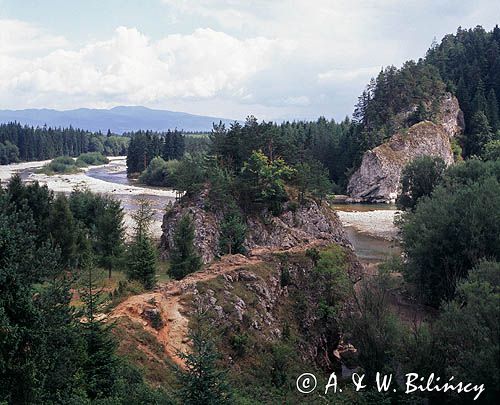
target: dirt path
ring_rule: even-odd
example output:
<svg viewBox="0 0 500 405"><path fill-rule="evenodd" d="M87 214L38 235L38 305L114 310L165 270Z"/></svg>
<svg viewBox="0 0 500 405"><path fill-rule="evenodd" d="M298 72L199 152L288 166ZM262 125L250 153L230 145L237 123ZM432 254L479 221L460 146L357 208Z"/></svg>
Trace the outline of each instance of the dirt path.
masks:
<svg viewBox="0 0 500 405"><path fill-rule="evenodd" d="M224 256L220 261L213 263L201 271L192 274L179 281L171 281L158 285L153 292L146 293L130 297L113 309L107 320L115 320L122 317L127 317L130 321L138 323L148 332L155 337L163 347L165 353L173 362L182 367L184 361L178 356L179 352L189 352L188 325L189 321L184 312L182 300L185 293L194 285L199 282L209 281L221 275L229 273L242 267L258 264L264 262L266 256L272 253L290 252L290 253L302 251L308 248L325 244L325 241L319 240L308 244L286 249L258 248L251 251L247 257L240 254ZM145 315L149 310L159 311L162 322L161 327L155 329ZM150 352L145 351L146 355L151 356ZM137 346L142 350L142 345Z"/></svg>
<svg viewBox="0 0 500 405"><path fill-rule="evenodd" d="M165 354L177 364L183 367L183 361L178 357L178 352L187 352L189 348L188 331L188 319L183 313L184 308L182 302L183 294L196 283L210 280L220 275L228 273L244 266L261 263L262 259L254 255L247 257L239 254L224 257L218 262L214 263L203 270L192 274L179 281L171 281L158 285L153 292L132 296L117 306L109 315L109 320L125 317L134 322L141 324L146 331L153 335L164 348ZM159 311L163 325L157 329L152 326L150 321L144 315L147 310L155 310Z"/></svg>

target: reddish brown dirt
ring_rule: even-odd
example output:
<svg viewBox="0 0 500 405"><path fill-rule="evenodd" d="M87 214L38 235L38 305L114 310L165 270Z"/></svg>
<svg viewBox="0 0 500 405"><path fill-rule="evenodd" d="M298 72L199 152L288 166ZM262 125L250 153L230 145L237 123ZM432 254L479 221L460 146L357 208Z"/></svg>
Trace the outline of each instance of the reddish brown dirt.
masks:
<svg viewBox="0 0 500 405"><path fill-rule="evenodd" d="M289 252L298 252L316 246L324 245L325 241L319 240L308 244L282 250L266 248L260 248L252 250L247 257L240 254L223 256L220 261L211 264L203 270L192 274L179 281L174 280L158 285L154 291L130 297L113 309L107 320L115 320L124 316L132 322L139 323L149 333L154 336L164 348L165 353L173 362L182 367L184 365L182 359L178 357L179 352L189 352L188 327L188 319L183 313L184 309L182 302L183 296L190 286L199 282L207 281L240 268L262 263L267 255L272 253ZM156 308L160 311L163 324L158 330L152 327L151 323L143 316L144 310ZM138 349L142 350L142 345L138 345Z"/></svg>

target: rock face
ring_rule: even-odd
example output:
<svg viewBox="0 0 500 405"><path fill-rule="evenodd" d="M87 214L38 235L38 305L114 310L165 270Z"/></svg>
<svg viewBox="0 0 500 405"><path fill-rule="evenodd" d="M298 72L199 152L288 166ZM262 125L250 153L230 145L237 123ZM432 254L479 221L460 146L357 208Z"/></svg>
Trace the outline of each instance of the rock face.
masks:
<svg viewBox="0 0 500 405"><path fill-rule="evenodd" d="M354 202L394 202L399 191L401 173L404 167L415 158L427 155L440 157L448 164L453 163L453 155L450 142L451 138L463 130L463 114L459 107L457 99L448 93L441 102L439 112L435 123L428 121L422 121L405 130L400 130L385 143L365 153L360 168L352 175L347 188L348 193Z"/></svg>
<svg viewBox="0 0 500 405"><path fill-rule="evenodd" d="M228 335L252 336L256 345L273 342L283 341L287 327L294 329L301 338L296 355L306 362L316 365L326 370L332 370L340 365L335 353L341 339L341 335L337 322L328 321L326 317L322 316L320 307L329 295L329 278L323 274L315 272L313 261L303 252L295 252L285 255L269 255L262 257L263 263L247 266L243 266L207 282L200 282L192 286L189 292L192 302L189 306L194 313L202 308L204 313L209 314L211 324L218 330L226 330ZM359 263L350 249L343 249L345 256L343 266L352 282L357 280L361 271ZM352 315L354 303L349 299L337 302L338 308L336 315L336 321ZM231 354L231 339L222 346Z"/></svg>
<svg viewBox="0 0 500 405"><path fill-rule="evenodd" d="M317 240L322 240L326 242L333 242L350 247L350 243L345 235L341 221L335 211L325 203L321 206L310 200L307 205L301 206L293 210L285 210L281 215L276 217L269 214L256 215L247 219L247 234L245 245L248 250L261 247L272 249L285 249ZM161 249L165 258L169 257L169 252L173 245L173 237L177 223L183 215L189 214L194 222L195 232L195 238L194 243L201 255L204 263L208 263L218 256L219 248L220 224L222 220L222 213L206 210L204 206L206 191L193 200L177 202L164 216L162 228Z"/></svg>

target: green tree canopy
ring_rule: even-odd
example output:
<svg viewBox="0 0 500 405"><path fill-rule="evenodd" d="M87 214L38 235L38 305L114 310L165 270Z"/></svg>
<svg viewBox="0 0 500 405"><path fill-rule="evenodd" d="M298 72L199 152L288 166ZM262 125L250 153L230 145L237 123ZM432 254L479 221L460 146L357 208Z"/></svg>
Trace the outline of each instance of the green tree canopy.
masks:
<svg viewBox="0 0 500 405"><path fill-rule="evenodd" d="M400 209L408 210L413 210L420 198L430 195L435 187L441 180L447 166L441 157L423 156L412 161L404 167L401 176L401 192L398 196L396 203Z"/></svg>

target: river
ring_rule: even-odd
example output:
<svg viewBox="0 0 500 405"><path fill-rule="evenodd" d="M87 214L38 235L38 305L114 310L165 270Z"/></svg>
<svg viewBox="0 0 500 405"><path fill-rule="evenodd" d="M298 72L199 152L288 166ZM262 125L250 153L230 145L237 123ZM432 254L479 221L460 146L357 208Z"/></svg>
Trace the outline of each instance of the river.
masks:
<svg viewBox="0 0 500 405"><path fill-rule="evenodd" d="M109 164L89 168L77 174L47 176L36 171L47 162L29 162L0 166L0 181L5 182L15 173L19 173L25 181L38 181L42 184L46 184L51 190L68 194L76 187L86 187L95 192L111 194L122 202L125 213L125 221L127 228L131 230L132 220L131 216L137 208L139 200L143 198L148 200L151 204L155 214L152 226L152 232L155 237L160 237L162 218L166 205L175 201L175 193L171 190L143 186L134 181L127 178L125 157L112 157ZM393 222L396 210L394 206L383 204L374 205L362 204L338 204L333 206L337 211L345 227L346 233L360 259L366 262L379 262L389 255L398 253L399 249L395 243L396 231Z"/></svg>
<svg viewBox="0 0 500 405"><path fill-rule="evenodd" d="M127 178L125 157L111 157L109 164L87 168L78 174L58 175L47 176L41 173L37 173L38 169L50 161L30 162L0 166L0 181L5 182L14 174L18 173L24 181L31 182L36 181L54 191L69 194L75 188L87 188L93 192L110 194L121 201L124 209L126 227L129 235L133 225L132 214L137 210L139 199L147 199L151 204L154 211L154 221L151 228L153 236L157 238L161 235L161 225L164 211L167 204L175 201L175 191L143 186L132 181Z"/></svg>

